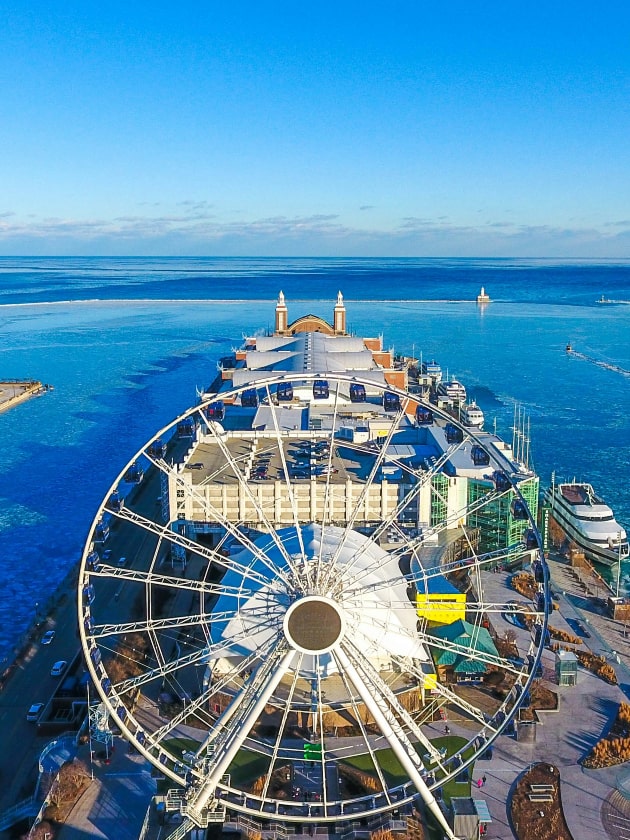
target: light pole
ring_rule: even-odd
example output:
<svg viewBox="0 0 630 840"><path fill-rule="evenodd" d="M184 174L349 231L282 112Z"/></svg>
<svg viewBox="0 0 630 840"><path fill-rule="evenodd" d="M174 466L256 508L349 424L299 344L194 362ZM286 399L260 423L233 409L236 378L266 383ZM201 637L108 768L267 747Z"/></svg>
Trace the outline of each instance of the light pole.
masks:
<svg viewBox="0 0 630 840"><path fill-rule="evenodd" d="M90 700L89 683L89 679L86 685L87 698L88 714L88 739L89 745L90 765L91 779L94 780L93 760L92 737L91 732L90 707Z"/></svg>
<svg viewBox="0 0 630 840"><path fill-rule="evenodd" d="M618 532L618 561L617 576L616 593L616 597L619 598L620 585L621 571L621 532Z"/></svg>

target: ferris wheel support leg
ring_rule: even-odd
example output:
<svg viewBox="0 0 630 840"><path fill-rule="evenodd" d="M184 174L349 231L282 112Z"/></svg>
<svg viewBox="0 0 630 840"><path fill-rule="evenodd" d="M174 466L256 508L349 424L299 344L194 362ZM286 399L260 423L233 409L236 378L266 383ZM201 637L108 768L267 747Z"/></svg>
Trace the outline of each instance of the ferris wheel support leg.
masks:
<svg viewBox="0 0 630 840"><path fill-rule="evenodd" d="M266 682L259 687L256 700L252 705L242 720L237 720L233 735L223 752L218 755L210 767L208 774L198 790L189 801L196 811L200 811L213 800L216 787L221 778L224 774L248 736L274 691L286 673L295 655L295 650L292 649L285 654L268 676Z"/></svg>
<svg viewBox="0 0 630 840"><path fill-rule="evenodd" d="M366 707L371 714L401 765L418 791L425 805L443 830L448 840L459 840L454 834L436 800L426 784L414 762L378 705L349 658L342 649L337 648L335 655L345 670L348 677L357 690Z"/></svg>

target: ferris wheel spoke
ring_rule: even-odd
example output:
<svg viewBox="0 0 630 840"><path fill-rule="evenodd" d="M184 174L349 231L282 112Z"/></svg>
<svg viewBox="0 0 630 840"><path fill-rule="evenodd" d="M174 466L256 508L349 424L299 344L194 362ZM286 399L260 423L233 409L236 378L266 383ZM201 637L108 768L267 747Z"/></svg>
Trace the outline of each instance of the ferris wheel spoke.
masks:
<svg viewBox="0 0 630 840"><path fill-rule="evenodd" d="M213 759L208 771L201 785L194 793L190 801L194 808L201 811L214 796L216 787L239 751L247 740L261 713L271 698L275 689L287 673L296 652L280 642L269 656L252 676L241 693L228 708L217 724L223 724L220 730L215 726L215 738L210 734L200 749L208 748L211 743Z"/></svg>
<svg viewBox="0 0 630 840"><path fill-rule="evenodd" d="M377 758L376 750L372 746L371 739L367 731L358 705L355 698L355 690L350 684L343 669L338 661L335 659L346 692L349 698L354 718L358 725L361 731L363 741L381 785L381 789L386 798L388 803L392 803L388 785L383 774L383 770L380 763Z"/></svg>
<svg viewBox="0 0 630 840"><path fill-rule="evenodd" d="M335 450L334 443L334 439L329 442L329 449L327 461L327 470L321 527L322 531L322 538L320 542L317 559L315 578L318 583L322 580L322 575L323 551L325 541L323 537L325 528L327 524L327 517L330 521L331 515L331 494L333 462L333 454ZM335 397L333 406L332 429L335 430L337 421L340 391L338 382L335 391Z"/></svg>
<svg viewBox="0 0 630 840"><path fill-rule="evenodd" d="M426 644L431 648L444 652L448 652L468 662L474 662L481 663L485 666L492 666L516 674L521 674L521 669L510 662L510 660L498 654L483 650L478 647L474 647L475 643L474 634L473 635L473 641L471 646L459 644L436 636L425 634L424 639Z"/></svg>
<svg viewBox="0 0 630 840"><path fill-rule="evenodd" d="M314 734L317 734L318 740L317 760L320 764L320 768L322 781L322 801L324 804L324 813L328 813L331 797L329 797L328 785L327 766L328 759L325 741L324 719L323 714L325 704L323 699L321 673L320 659L318 654L317 659L317 675L315 679L313 702L315 706L311 711L313 723L313 727Z"/></svg>
<svg viewBox="0 0 630 840"><path fill-rule="evenodd" d="M302 530L299 519L298 508L293 485L290 479L289 472L276 410L268 384L265 384L265 390L268 402L276 440L276 447L281 459L283 474L284 475L296 533L298 540L300 553L303 558L305 553Z"/></svg>
<svg viewBox="0 0 630 840"><path fill-rule="evenodd" d="M482 729L495 734L499 731L489 723L480 709L465 700L438 681L431 680L431 686L432 690L440 695L450 704L458 708L469 715L473 719L482 725ZM408 671L416 677L421 684L426 686L427 676L424 672L413 664L407 663Z"/></svg>
<svg viewBox="0 0 630 840"><path fill-rule="evenodd" d="M206 662L223 654L229 653L238 642L246 640L250 635L249 630L245 630L233 636L228 640L222 640L186 655L175 659L166 661L138 676L117 683L113 687L120 695L133 690L174 673L186 666L200 662Z"/></svg>
<svg viewBox="0 0 630 840"><path fill-rule="evenodd" d="M173 469L167 467L168 474L174 477L175 483L203 509L206 517L210 516L215 522L226 530L243 548L248 550L273 576L281 579L290 589L292 585L285 570L276 564L253 542L239 529L239 522L234 522L210 502L207 497L192 489L192 486L182 480L181 476Z"/></svg>
<svg viewBox="0 0 630 840"><path fill-rule="evenodd" d="M190 612L186 615L163 618L155 618L150 616L147 620L114 624L102 624L91 626L88 637L95 642L108 637L122 635L129 633L151 633L156 639L158 633L173 630L181 631L182 628L192 627L204 630L204 641L214 625L226 624L234 618L234 609L229 610L197 613ZM272 608L263 604L246 607L240 610L243 623L255 623L257 627L267 626L271 627L281 622L284 612L280 607Z"/></svg>
<svg viewBox="0 0 630 840"><path fill-rule="evenodd" d="M438 566L424 569L422 577L417 580L445 575L461 569L465 567L469 568L478 567L483 570L491 570L505 562L513 560L522 550L522 544L519 543L503 548L477 554L474 550L469 554L458 559L445 562ZM467 535L469 529L464 529Z"/></svg>
<svg viewBox="0 0 630 840"><path fill-rule="evenodd" d="M222 527L244 548L250 551L271 574L281 578L289 588L291 584L284 570L276 565L239 528L239 524L232 521L210 502L208 498L193 489L192 485L185 482L175 468L168 465L163 460L154 462L166 475L171 477L177 488L181 490L200 506L206 517L211 517L218 525ZM162 533L164 537L180 544L185 538L176 532L171 530L168 524L164 526L155 526L162 529ZM225 566L224 558L216 553L215 563ZM127 513L125 517L134 522L138 515ZM202 553L195 547L200 545L190 540L186 541L193 546L192 550ZM124 508L115 514L120 517L126 509ZM211 551L205 548L206 552Z"/></svg>
<svg viewBox="0 0 630 840"><path fill-rule="evenodd" d="M355 666L359 668L361 672L371 685L374 693L384 699L389 709L405 732L424 747L438 765L441 766L441 757L439 752L426 736L422 730L415 722L412 716L399 701L389 685L381 676L369 660L362 652L359 646L348 641L346 651L351 648ZM411 634L400 634L407 636Z"/></svg>
<svg viewBox="0 0 630 840"><path fill-rule="evenodd" d="M95 641L110 636L121 635L127 633L141 633L151 630L155 632L191 627L195 627L202 623L208 625L218 621L223 621L232 616L232 611L220 613L201 613L192 615L174 616L163 618L154 618L143 621L127 622L115 624L97 624L90 630L89 638Z"/></svg>
<svg viewBox="0 0 630 840"><path fill-rule="evenodd" d="M397 528L400 536L403 540L400 547L389 553L395 556L400 556L421 546L424 539L423 534L411 539L397 524L400 517L405 509L420 495L422 491L431 480L442 468L448 459L446 452L427 470L415 471L408 468L401 462L396 462L418 480L403 496L401 500L389 514L384 517L371 535L371 539L376 542L380 536L393 527ZM355 555L352 561L345 569L346 577L367 550L365 545ZM378 560L361 570L361 575L378 567ZM352 579L348 579L349 587L353 583Z"/></svg>
<svg viewBox="0 0 630 840"><path fill-rule="evenodd" d="M376 539L396 522L402 513L430 482L432 478L440 472L448 460L448 453L445 452L426 469L415 469L396 459L392 459L392 462L411 478L416 479L410 489L403 494L400 502L383 521L377 526L372 539Z"/></svg>
<svg viewBox="0 0 630 840"><path fill-rule="evenodd" d="M186 718L192 713L202 711L204 706L212 701L214 697L234 685L237 679L242 679L242 674L246 673L253 667L260 655L260 651L254 651L217 680L213 680L211 684L198 697L191 701L190 705L163 726L153 733L154 740L158 742L163 740L181 724L185 722ZM202 721L207 726L211 726L213 722L212 716L205 710Z"/></svg>
<svg viewBox="0 0 630 840"><path fill-rule="evenodd" d="M328 581L339 560L341 552L350 532L354 529L354 525L371 487L374 483L387 454L387 450L395 433L399 430L401 421L406 415L406 409L409 405L410 399L406 397L400 409L392 423L387 435L375 459L369 474L354 505L344 529L344 535L333 555L327 577Z"/></svg>
<svg viewBox="0 0 630 840"><path fill-rule="evenodd" d="M276 766L287 726L289 715L292 710L292 705L298 682L300 676L300 672L304 658L304 654L300 653L298 662L294 664L294 672L293 677L284 706L282 717L274 740L269 768L266 777L261 797L264 802L267 797L274 770L274 766Z"/></svg>
<svg viewBox="0 0 630 840"><path fill-rule="evenodd" d="M420 792L426 787L421 775L423 767L421 760L403 728L398 722L383 699L377 693L373 693L360 672L355 666L352 655L342 643L335 651L335 657L345 672L361 698L366 708L374 719L382 735L385 739L416 789Z"/></svg>
<svg viewBox="0 0 630 840"><path fill-rule="evenodd" d="M233 557L226 557L217 552L207 548L201 544L190 539L184 535L173 531L124 507L115 515L120 519L136 525L172 543L188 550L224 569L232 569L241 573L261 584L265 584L269 580L266 576L248 566L244 566L236 561ZM265 565L272 571L263 553L240 533L235 526L231 525L231 529L247 547L251 546L256 559L262 560ZM122 575L123 570L117 570L117 574Z"/></svg>
<svg viewBox="0 0 630 840"><path fill-rule="evenodd" d="M199 595L200 599L208 598L213 604L220 595L231 595L242 599L253 596L259 591L259 587L249 588L242 586L232 586L219 582L198 580L160 574L150 570L144 571L123 567L112 567L105 573L91 573L90 577L119 579L125 582L138 583L148 589L152 587L170 589L180 591L186 591Z"/></svg>
<svg viewBox="0 0 630 840"><path fill-rule="evenodd" d="M266 641L241 662L233 666L217 680L213 679L211 688L211 699L220 695L225 689L230 688L231 699L216 719L215 724L209 731L204 742L198 749L199 754L207 749L217 741L226 738L226 732L251 700L260 683L264 681L265 677L269 670L269 660L277 661L279 652L287 650L283 641L275 638Z"/></svg>
<svg viewBox="0 0 630 840"><path fill-rule="evenodd" d="M233 475L236 479L240 490L247 498L257 513L265 529L270 535L285 561L295 576L296 570L293 561L286 548L266 514L262 506L252 491L242 472L238 467L225 443L214 427L211 427L203 417L225 460L226 464L231 470ZM280 575L281 569L277 566L275 573ZM277 444L281 444L280 439Z"/></svg>
<svg viewBox="0 0 630 840"><path fill-rule="evenodd" d="M209 701L220 698L223 694L234 694L238 687L239 691L245 684L261 661L271 650L271 643L267 642L254 650L246 656L230 665L226 670L212 675L207 694Z"/></svg>
<svg viewBox="0 0 630 840"><path fill-rule="evenodd" d="M441 520L432 524L430 529L432 537L437 537L448 530L456 527L465 528L464 524L468 519L468 517L475 513L488 503L485 499L482 504L480 501L474 503L450 512ZM447 500L439 490L434 490L436 497L442 501L445 507L447 506ZM405 549L404 544L401 549L397 549L398 553ZM422 535L417 542L422 542L423 538Z"/></svg>

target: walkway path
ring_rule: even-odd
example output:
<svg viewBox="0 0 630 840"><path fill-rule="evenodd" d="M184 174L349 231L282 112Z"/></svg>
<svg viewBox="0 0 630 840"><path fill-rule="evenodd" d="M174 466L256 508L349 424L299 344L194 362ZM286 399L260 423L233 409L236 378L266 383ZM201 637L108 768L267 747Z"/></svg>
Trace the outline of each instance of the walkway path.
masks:
<svg viewBox="0 0 630 840"><path fill-rule="evenodd" d="M102 761L94 761L94 780L75 806L66 822L56 836L56 840L85 840L87 836L104 840L137 840L147 809L156 790L156 783L143 756L129 753L126 742L116 738L115 747L108 764ZM78 756L89 765L89 752L86 746Z"/></svg>
<svg viewBox="0 0 630 840"><path fill-rule="evenodd" d="M558 693L560 702L558 713L539 712L536 741L532 743L519 742L504 735L496 741L492 760L477 762L475 776L487 775L487 783L479 793L487 802L493 821L486 836L490 840L506 840L514 836L506 814L515 780L534 762L549 762L560 769L562 803L568 826L575 840L621 840L621 826L630 826L630 804L615 792L619 779L630 775L630 769L624 765L600 770L584 770L579 762L608 728L619 704L630 696L630 644L621 634L621 625L602 614L600 600L603 592L588 594L564 561L553 559L549 562L553 587L561 608L552 614L551 624L573 631L565 618L578 617L588 626L591 637L582 642L595 653L606 655L616 669L621 685L611 686L583 669L579 669L578 686L561 688L550 681L546 684ZM544 652L545 676L552 677L553 656ZM495 575L491 585L498 591L508 580ZM518 594L505 594L505 600L519 599ZM625 832L630 839L630 828Z"/></svg>

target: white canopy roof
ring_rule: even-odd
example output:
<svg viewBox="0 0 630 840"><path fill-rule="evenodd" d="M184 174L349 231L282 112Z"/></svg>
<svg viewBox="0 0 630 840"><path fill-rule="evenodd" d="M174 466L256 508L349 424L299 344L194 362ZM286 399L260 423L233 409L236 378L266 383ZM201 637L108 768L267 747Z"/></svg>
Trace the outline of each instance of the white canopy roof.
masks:
<svg viewBox="0 0 630 840"><path fill-rule="evenodd" d="M349 644L361 650L379 670L389 667L394 656L426 661L428 657L416 634L416 611L407 594L407 581L400 571L397 560L364 535L333 526L322 529L320 525L310 524L302 529L303 556L296 529L290 526L277 532L294 568L304 571L307 565L314 571L319 562L326 583L322 591L316 586L316 594L333 601L342 616L345 629L338 645ZM243 657L258 650L264 650L283 630L284 616L295 599L282 579L292 574L283 552L267 535L256 539L255 545L264 552L268 562L246 549L234 555L234 564L247 571L229 570L222 581L226 591L218 600L214 609L215 615L226 614L226 619L213 623L213 640L232 642L228 658ZM338 671L333 651L319 655L319 667L332 674ZM317 657L306 655L300 669L307 678L317 665ZM261 573L270 579L266 585L256 582ZM333 557L337 559L329 577L325 574Z"/></svg>

